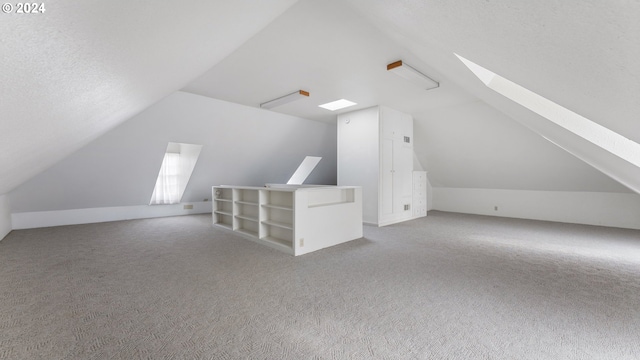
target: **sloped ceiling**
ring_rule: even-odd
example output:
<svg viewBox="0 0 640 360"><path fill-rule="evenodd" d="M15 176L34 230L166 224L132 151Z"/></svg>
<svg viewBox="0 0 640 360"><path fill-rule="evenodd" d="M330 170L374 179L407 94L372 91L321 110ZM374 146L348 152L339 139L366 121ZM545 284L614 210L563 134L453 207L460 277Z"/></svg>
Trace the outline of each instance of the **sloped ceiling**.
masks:
<svg viewBox="0 0 640 360"><path fill-rule="evenodd" d="M18 185L162 98L177 90L232 52L293 4L296 0L190 1L83 1L59 0L45 3L45 12L41 14L0 14L0 102L0 194L6 193Z"/></svg>
<svg viewBox="0 0 640 360"><path fill-rule="evenodd" d="M635 141L640 142L640 36L640 2L585 2L574 0L559 2L512 1L336 0L214 1L166 2L82 1L61 0L47 5L47 13L35 16L2 14L0 48L0 102L0 195L177 89L252 106L299 89L310 91L310 98L273 109L297 117L333 122L337 113L383 104L415 116L416 156L437 186L456 187L629 192L626 188L524 126L531 114L489 90L456 59L455 52ZM424 91L387 72L385 65L400 58L442 83L439 89ZM357 106L332 114L316 105L343 97L358 102Z"/></svg>
<svg viewBox="0 0 640 360"><path fill-rule="evenodd" d="M550 128L544 120L537 119L528 111L484 87L452 54L457 53L579 114L636 142L640 142L640 122L637 115L640 109L640 65L637 60L640 55L640 2L585 2L575 1L549 2L405 1L390 4L384 1L348 0L360 13L401 45L411 49L418 57L440 71L445 76L488 104L538 132L610 176L640 192L640 169L560 130ZM578 188L588 185L575 176L575 183ZM602 182L595 189L611 188L609 184Z"/></svg>
<svg viewBox="0 0 640 360"><path fill-rule="evenodd" d="M401 58L437 79L443 76L379 30L357 12L340 0L307 1L303 0L291 8L236 51L184 88L185 91L246 105L254 106L300 89L309 91L311 97L276 107L275 111L314 120L335 122L336 114L378 105L392 104L412 113L421 109L455 105L476 100L452 81L443 81L438 91L427 93L386 70L386 65ZM317 106L341 98L346 98L359 104L342 111L332 112Z"/></svg>
<svg viewBox="0 0 640 360"><path fill-rule="evenodd" d="M412 114L415 120L416 156L436 186L541 190L630 192L627 188L528 129L519 120L531 115L484 87L456 57L454 52L467 56L551 99L586 116L632 139L640 137L640 122L632 120L640 102L631 103L638 94L637 67L631 60L639 46L632 42L638 34L626 34L636 25L623 8L611 9L612 5L585 5L575 0L552 6L538 2L526 3L411 1L326 0L321 2L302 0L236 51L186 87L185 91L253 106L299 89L310 91L310 98L277 107L274 111L312 119L333 122L336 114L377 105L385 105ZM386 71L386 64L401 59L441 82L438 89L425 91ZM357 106L331 113L316 106L341 97L357 102ZM598 77L585 79L595 71ZM600 53L594 46L607 49ZM608 62L617 53L618 59Z"/></svg>

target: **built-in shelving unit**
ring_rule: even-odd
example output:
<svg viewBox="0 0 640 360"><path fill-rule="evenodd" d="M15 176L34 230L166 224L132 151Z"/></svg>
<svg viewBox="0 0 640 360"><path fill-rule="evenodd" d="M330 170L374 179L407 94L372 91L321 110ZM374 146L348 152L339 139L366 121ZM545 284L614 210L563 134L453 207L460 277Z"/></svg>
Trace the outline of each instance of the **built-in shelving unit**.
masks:
<svg viewBox="0 0 640 360"><path fill-rule="evenodd" d="M249 189L233 189L234 199L234 217L235 223L234 230L246 235L254 237L259 237L259 212L260 194L259 190Z"/></svg>
<svg viewBox="0 0 640 360"><path fill-rule="evenodd" d="M213 224L239 233L255 241L294 255L299 255L358 238L362 237L362 214L361 191L359 187L314 187L278 186L277 188L257 187L214 186L212 190L213 196Z"/></svg>
<svg viewBox="0 0 640 360"><path fill-rule="evenodd" d="M218 224L218 225L229 229L233 229L233 189L221 189L216 190L213 194L213 213L214 223Z"/></svg>

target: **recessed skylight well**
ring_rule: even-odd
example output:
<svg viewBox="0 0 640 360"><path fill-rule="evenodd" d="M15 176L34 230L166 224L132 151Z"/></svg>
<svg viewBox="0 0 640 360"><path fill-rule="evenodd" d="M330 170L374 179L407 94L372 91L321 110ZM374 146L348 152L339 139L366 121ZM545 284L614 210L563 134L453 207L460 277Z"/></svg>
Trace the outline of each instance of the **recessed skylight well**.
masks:
<svg viewBox="0 0 640 360"><path fill-rule="evenodd" d="M349 107L355 105L357 105L357 103L345 99L341 99L339 100L320 105L319 106L319 107L332 111L334 111Z"/></svg>
<svg viewBox="0 0 640 360"><path fill-rule="evenodd" d="M640 144L633 141L556 103L473 62L459 55L455 54L487 87L554 123L634 165L640 168Z"/></svg>

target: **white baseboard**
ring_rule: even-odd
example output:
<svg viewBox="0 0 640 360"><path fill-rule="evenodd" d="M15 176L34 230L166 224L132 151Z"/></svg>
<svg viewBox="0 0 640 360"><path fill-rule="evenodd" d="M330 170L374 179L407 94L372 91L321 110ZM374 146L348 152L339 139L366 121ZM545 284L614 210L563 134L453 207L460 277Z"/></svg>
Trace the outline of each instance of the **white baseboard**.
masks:
<svg viewBox="0 0 640 360"><path fill-rule="evenodd" d="M537 191L515 190L485 189L449 188L433 187L433 209L443 211L474 214L562 222L635 229L640 229L640 195L633 193L568 192L562 191Z"/></svg>
<svg viewBox="0 0 640 360"><path fill-rule="evenodd" d="M212 202L191 202L172 205L148 205L79 209L15 213L11 214L12 225L14 230L66 225L71 225L137 219L185 215L208 213L212 213ZM184 205L192 205L194 209L184 209Z"/></svg>

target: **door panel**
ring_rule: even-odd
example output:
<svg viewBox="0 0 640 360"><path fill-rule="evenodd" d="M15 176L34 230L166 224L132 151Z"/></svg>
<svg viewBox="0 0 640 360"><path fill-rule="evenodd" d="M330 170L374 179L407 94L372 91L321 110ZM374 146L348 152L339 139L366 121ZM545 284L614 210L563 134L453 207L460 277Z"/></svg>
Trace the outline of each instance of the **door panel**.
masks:
<svg viewBox="0 0 640 360"><path fill-rule="evenodd" d="M381 197L381 208L382 214L389 214L393 213L393 197L394 171L393 167L394 151L394 141L391 139L384 139L382 145L382 157L381 172L382 170L381 188L382 192Z"/></svg>

